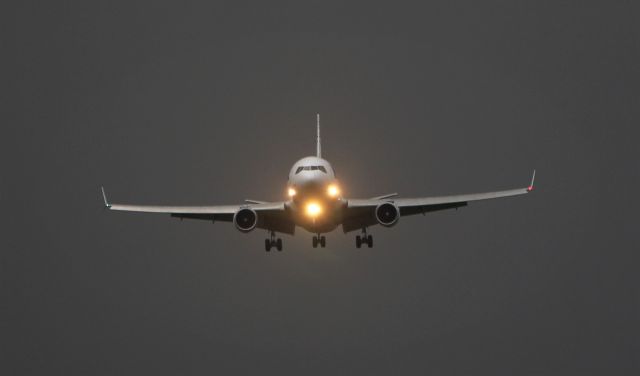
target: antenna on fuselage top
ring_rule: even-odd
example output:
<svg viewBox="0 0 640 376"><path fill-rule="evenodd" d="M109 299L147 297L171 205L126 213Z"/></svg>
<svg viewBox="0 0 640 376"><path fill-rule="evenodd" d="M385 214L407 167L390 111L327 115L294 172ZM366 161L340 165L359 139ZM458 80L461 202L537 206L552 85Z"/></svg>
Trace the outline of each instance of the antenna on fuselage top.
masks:
<svg viewBox="0 0 640 376"><path fill-rule="evenodd" d="M321 158L321 146L320 127L320 116L321 115L317 114L317 157L320 158Z"/></svg>

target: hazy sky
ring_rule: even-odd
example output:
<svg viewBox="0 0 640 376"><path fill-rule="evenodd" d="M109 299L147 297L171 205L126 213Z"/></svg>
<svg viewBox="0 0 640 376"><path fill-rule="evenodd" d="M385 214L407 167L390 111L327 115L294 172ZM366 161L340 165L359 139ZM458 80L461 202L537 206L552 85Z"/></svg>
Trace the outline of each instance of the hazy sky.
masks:
<svg viewBox="0 0 640 376"><path fill-rule="evenodd" d="M1 6L2 88L0 286L0 373L8 375L260 374L633 375L640 373L640 291L638 233L640 82L640 7L634 2L441 1L413 7L392 3L336 5L318 1L283 6L239 3L38 1ZM408 196L466 193L526 186L533 168L538 170L537 190L526 197L479 203L459 210L404 218L392 229L374 227L375 248L355 250L354 234L328 233L326 249L312 249L311 234L299 229L295 237L283 236L285 251L264 253L265 230L242 235L231 224L176 220L164 215L135 215L103 211L99 187L104 184L113 201L154 204L220 204L283 199L288 170L297 159L315 152L315 113L323 120L323 155L332 163L348 197L367 197L393 192Z"/></svg>

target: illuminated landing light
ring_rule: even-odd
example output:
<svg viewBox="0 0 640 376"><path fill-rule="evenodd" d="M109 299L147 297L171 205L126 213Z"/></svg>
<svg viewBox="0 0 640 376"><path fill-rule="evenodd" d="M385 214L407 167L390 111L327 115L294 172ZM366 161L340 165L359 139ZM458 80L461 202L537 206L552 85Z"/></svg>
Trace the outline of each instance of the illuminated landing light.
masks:
<svg viewBox="0 0 640 376"><path fill-rule="evenodd" d="M305 213L309 216L314 218L318 216L322 211L322 207L318 204L314 202L311 202L306 205L305 209Z"/></svg>
<svg viewBox="0 0 640 376"><path fill-rule="evenodd" d="M330 185L327 190L328 195L332 197L334 197L338 196L339 192L339 190L337 186L335 185Z"/></svg>
<svg viewBox="0 0 640 376"><path fill-rule="evenodd" d="M295 196L297 192L296 191L294 188L288 188L288 193L289 197L291 197Z"/></svg>

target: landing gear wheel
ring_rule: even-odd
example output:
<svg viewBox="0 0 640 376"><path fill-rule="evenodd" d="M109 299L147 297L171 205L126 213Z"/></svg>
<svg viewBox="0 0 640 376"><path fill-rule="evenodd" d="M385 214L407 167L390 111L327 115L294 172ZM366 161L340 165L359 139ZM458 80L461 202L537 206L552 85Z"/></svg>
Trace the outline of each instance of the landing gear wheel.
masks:
<svg viewBox="0 0 640 376"><path fill-rule="evenodd" d="M322 248L325 248L326 244L326 240L325 236L321 236L320 239L320 244Z"/></svg>
<svg viewBox="0 0 640 376"><path fill-rule="evenodd" d="M313 248L317 248L318 244L318 238L314 236L312 240L312 244Z"/></svg>
<svg viewBox="0 0 640 376"><path fill-rule="evenodd" d="M276 238L276 234L275 231L269 231L269 238L265 239L265 251L269 252L273 246L274 247L279 251L283 250L282 249L282 241L280 238Z"/></svg>
<svg viewBox="0 0 640 376"><path fill-rule="evenodd" d="M362 230L362 234L356 236L356 248L361 248L362 244L367 244L368 248L372 248L373 246L373 240L372 235L367 235L367 228L363 226Z"/></svg>

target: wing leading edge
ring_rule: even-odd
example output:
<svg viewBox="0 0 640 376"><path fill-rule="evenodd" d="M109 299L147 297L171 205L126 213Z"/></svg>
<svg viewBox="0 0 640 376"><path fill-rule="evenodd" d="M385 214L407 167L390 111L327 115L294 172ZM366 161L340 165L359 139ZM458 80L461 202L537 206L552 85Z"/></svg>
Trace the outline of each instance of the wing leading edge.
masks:
<svg viewBox="0 0 640 376"><path fill-rule="evenodd" d="M286 233L293 234L295 227L286 214L285 202L262 202L248 203L240 205L195 206L168 206L146 205L114 204L108 202L104 189L101 187L105 208L115 211L142 213L152 213L167 214L182 219L196 219L212 221L212 222L219 221L231 222L236 212L243 208L250 208L258 213L258 223L256 227Z"/></svg>
<svg viewBox="0 0 640 376"><path fill-rule="evenodd" d="M400 210L400 215L405 216L417 214L423 214L429 212L456 208L467 206L469 202L517 196L527 194L533 190L535 177L535 170L534 170L530 185L524 188L519 188L499 191L469 194L413 198L397 198L381 199L377 198L369 199L349 199L347 205L346 211L343 222L343 229L345 233L376 224L374 210L380 204L386 202L390 202L396 205Z"/></svg>

